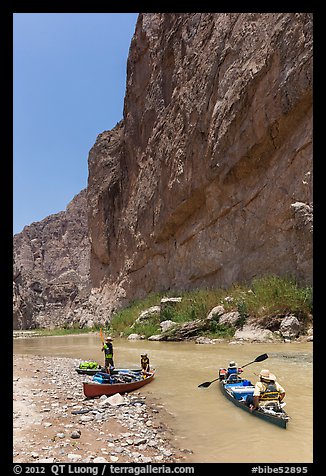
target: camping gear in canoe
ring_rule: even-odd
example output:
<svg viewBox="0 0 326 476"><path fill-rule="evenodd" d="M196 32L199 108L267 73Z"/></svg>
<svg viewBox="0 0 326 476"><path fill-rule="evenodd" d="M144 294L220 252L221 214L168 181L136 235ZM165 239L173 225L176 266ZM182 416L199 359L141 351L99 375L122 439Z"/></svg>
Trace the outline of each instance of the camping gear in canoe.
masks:
<svg viewBox="0 0 326 476"><path fill-rule="evenodd" d="M94 375L99 372L106 372L105 368L99 365L97 369L91 368L75 368L75 369L78 374L89 375ZM127 372L134 373L140 373L142 369L122 369L118 368L120 369L113 369L111 370L111 374L115 374L124 372L129 373Z"/></svg>
<svg viewBox="0 0 326 476"><path fill-rule="evenodd" d="M147 372L143 375L142 373L122 372L116 374L110 375L103 372L98 372L93 378L93 382L85 381L83 383L83 388L84 394L87 398L91 398L103 395L109 396L118 393L126 393L137 389L152 381L156 370L151 370L153 371Z"/></svg>
<svg viewBox="0 0 326 476"><path fill-rule="evenodd" d="M248 412L252 415L277 425L282 428L286 428L289 417L283 409L285 403L271 402L259 407L251 412L249 407L246 403L246 397L253 394L255 386L249 380L237 377L233 381L225 380L223 377L224 373L223 372L224 369L220 369L220 389L225 396L237 406Z"/></svg>
<svg viewBox="0 0 326 476"><path fill-rule="evenodd" d="M76 368L75 369L78 374L87 375L94 375L98 372L101 371L105 371L105 368L100 365L101 364L90 362L82 362L78 365L80 366Z"/></svg>

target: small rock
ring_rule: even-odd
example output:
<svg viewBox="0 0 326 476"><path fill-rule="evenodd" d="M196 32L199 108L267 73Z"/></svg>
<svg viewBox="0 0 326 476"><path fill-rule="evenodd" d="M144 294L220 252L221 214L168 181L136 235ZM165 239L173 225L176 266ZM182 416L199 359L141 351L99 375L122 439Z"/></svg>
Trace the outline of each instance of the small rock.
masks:
<svg viewBox="0 0 326 476"><path fill-rule="evenodd" d="M134 445L137 446L141 445L146 443L147 439L145 438L139 438L134 440Z"/></svg>
<svg viewBox="0 0 326 476"><path fill-rule="evenodd" d="M88 422L94 420L94 416L90 415L83 415L80 417L80 421L83 422Z"/></svg>
<svg viewBox="0 0 326 476"><path fill-rule="evenodd" d="M108 403L113 406L124 405L125 403L124 397L117 393L107 398Z"/></svg>
<svg viewBox="0 0 326 476"><path fill-rule="evenodd" d="M96 463L107 463L108 461L103 457L97 457L95 458L94 458L93 462Z"/></svg>
<svg viewBox="0 0 326 476"><path fill-rule="evenodd" d="M79 430L75 430L71 433L70 438L75 439L76 439L80 438L81 434L81 431Z"/></svg>
<svg viewBox="0 0 326 476"><path fill-rule="evenodd" d="M82 457L82 456L78 454L75 454L69 453L67 457L68 457L68 459L76 461L83 458Z"/></svg>

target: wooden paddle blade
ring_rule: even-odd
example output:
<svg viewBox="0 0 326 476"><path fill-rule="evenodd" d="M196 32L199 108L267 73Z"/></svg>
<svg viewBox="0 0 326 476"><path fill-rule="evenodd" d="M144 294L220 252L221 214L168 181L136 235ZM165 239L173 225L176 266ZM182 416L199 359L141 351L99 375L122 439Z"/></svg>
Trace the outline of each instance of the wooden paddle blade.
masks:
<svg viewBox="0 0 326 476"><path fill-rule="evenodd" d="M99 335L100 333L100 338L103 344L104 344L104 338L102 330L102 328L100 328Z"/></svg>

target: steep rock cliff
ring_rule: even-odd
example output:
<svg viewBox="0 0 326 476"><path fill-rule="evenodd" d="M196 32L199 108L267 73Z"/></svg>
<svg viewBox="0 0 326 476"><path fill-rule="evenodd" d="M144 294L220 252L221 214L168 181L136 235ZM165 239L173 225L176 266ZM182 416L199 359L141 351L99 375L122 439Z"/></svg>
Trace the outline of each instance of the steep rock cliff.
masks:
<svg viewBox="0 0 326 476"><path fill-rule="evenodd" d="M52 327L66 324L74 320L74 308L79 308L83 301L87 299L89 292L89 267L90 247L87 230L87 213L86 190L83 190L70 202L65 211L49 216L43 220L24 227L22 232L14 236L13 241L14 254L13 313L13 329L23 329L37 327Z"/></svg>
<svg viewBox="0 0 326 476"><path fill-rule="evenodd" d="M123 119L113 130L100 133L89 155L88 218L91 246L90 274L96 305L95 314L101 319L125 302L155 290L188 289L199 287L223 287L267 274L296 276L301 283L311 283L312 277L312 15L305 13L148 13L139 15L127 63L127 84Z"/></svg>

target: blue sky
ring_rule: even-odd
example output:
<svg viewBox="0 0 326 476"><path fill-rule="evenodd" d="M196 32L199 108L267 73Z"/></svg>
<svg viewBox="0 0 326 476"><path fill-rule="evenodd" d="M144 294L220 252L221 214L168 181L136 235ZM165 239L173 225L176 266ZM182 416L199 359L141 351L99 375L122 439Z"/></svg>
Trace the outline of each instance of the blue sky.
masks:
<svg viewBox="0 0 326 476"><path fill-rule="evenodd" d="M13 110L14 146L13 169L14 176L13 191L13 212L14 234L22 231L23 227L54 213L64 210L73 197L87 186L88 169L87 164L88 154L98 134L115 126L123 118L123 103L125 94L127 59L131 40L134 33L138 13L15 13L14 17L13 56L14 65L13 76L14 98Z"/></svg>

